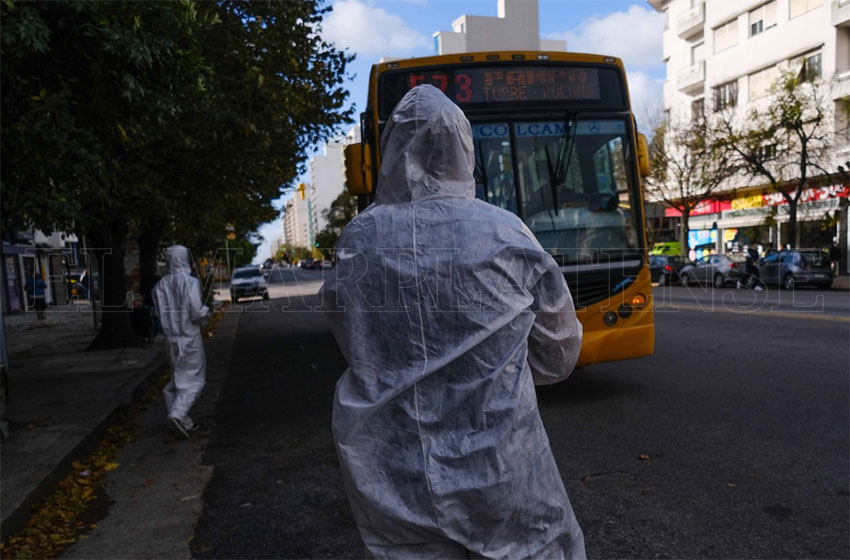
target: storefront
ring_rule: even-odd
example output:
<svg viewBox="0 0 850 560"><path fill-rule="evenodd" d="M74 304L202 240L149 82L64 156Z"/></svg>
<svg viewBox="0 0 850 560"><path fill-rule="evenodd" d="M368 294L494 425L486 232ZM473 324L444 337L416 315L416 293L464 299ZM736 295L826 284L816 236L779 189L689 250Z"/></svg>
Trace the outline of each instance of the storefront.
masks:
<svg viewBox="0 0 850 560"><path fill-rule="evenodd" d="M697 206L689 218L689 241L696 258L710 252L738 252L746 246L756 247L763 253L789 244L799 248L816 249L826 249L832 246L833 242L842 238L842 230L850 231L845 212L845 219L841 219L842 200L850 198L850 186L836 184L822 187L811 187L803 191L797 206L797 224L795 240L789 240L789 207L785 198L781 193L759 193L740 196L730 200L709 200ZM680 215L676 210L667 211Z"/></svg>

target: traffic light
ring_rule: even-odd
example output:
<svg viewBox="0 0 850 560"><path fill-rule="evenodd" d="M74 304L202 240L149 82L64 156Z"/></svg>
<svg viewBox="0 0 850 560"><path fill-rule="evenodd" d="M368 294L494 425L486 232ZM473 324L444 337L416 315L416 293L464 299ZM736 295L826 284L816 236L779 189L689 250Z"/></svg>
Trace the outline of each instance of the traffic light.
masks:
<svg viewBox="0 0 850 560"><path fill-rule="evenodd" d="M305 199L305 190L306 186L304 183L300 183L297 189L299 193L301 201Z"/></svg>

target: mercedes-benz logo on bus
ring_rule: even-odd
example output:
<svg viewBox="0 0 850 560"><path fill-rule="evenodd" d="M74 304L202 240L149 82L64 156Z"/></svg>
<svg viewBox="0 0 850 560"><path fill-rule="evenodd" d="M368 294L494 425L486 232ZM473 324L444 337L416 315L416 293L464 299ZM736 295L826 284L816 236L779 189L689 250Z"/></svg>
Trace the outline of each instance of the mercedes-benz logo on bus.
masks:
<svg viewBox="0 0 850 560"><path fill-rule="evenodd" d="M593 134L598 134L600 131L600 127L599 123L594 121L594 122L589 123L589 131Z"/></svg>

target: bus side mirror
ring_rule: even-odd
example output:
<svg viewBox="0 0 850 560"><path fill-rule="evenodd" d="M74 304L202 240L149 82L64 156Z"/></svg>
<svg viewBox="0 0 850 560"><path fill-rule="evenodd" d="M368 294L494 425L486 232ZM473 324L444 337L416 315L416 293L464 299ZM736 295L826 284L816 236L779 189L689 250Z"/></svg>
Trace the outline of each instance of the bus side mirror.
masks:
<svg viewBox="0 0 850 560"><path fill-rule="evenodd" d="M346 187L351 195L362 195L369 194L372 189L371 162L370 152L368 144L356 143L345 147L344 152Z"/></svg>
<svg viewBox="0 0 850 560"><path fill-rule="evenodd" d="M645 135L641 133L637 133L638 147L638 160L639 172L641 177L646 177L650 175L650 165L648 145L647 139Z"/></svg>

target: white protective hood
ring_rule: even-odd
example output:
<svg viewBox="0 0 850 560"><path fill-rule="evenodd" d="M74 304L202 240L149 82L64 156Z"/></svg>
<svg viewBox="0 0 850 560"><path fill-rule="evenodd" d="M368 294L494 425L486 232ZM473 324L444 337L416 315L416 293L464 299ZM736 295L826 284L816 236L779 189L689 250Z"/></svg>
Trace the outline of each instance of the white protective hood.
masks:
<svg viewBox="0 0 850 560"><path fill-rule="evenodd" d="M338 266L329 272L321 294L324 309L349 367L337 384L332 424L344 480L355 517L367 548L375 557L482 557L503 558L584 556L583 536L572 511L538 411L534 383L553 383L568 377L579 355L582 332L562 272L517 216L474 198L473 150L470 126L463 112L434 87L421 85L404 96L390 118L382 138L384 147L375 203L346 226L338 242Z"/></svg>

